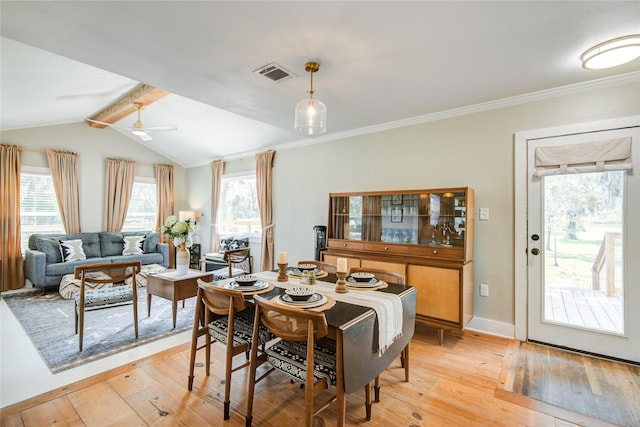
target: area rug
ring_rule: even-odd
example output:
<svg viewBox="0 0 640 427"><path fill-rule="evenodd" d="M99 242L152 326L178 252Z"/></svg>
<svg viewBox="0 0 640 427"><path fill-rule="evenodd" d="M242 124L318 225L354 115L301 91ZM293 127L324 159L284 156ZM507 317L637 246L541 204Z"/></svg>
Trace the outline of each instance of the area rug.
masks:
<svg viewBox="0 0 640 427"><path fill-rule="evenodd" d="M523 342L516 346L508 357L502 374L504 390L550 405L548 413L581 425L598 424L586 418L571 418L557 413L553 408L559 408L595 419L622 426L640 426L640 366L603 359L536 344ZM546 411L537 405L538 410ZM514 403L522 402L516 399Z"/></svg>
<svg viewBox="0 0 640 427"><path fill-rule="evenodd" d="M1 295L20 323L52 373L56 373L138 346L190 329L193 325L195 298L187 299L185 307L178 303L176 329L173 328L171 302L156 296L152 297L151 316L147 318L147 300L146 287L138 288L138 307L139 339L134 338L133 311L131 304L86 312L83 346L83 352L78 352L78 336L75 332L74 309L74 301L62 299L58 293L31 292Z"/></svg>

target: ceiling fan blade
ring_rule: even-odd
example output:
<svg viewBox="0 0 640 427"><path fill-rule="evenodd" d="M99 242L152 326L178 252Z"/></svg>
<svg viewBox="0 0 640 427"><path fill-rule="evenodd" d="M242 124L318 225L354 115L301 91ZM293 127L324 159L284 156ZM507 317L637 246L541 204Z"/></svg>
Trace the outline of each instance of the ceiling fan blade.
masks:
<svg viewBox="0 0 640 427"><path fill-rule="evenodd" d="M150 135L146 134L142 135L140 135L140 139L143 141L152 141L153 139Z"/></svg>
<svg viewBox="0 0 640 427"><path fill-rule="evenodd" d="M142 129L143 131L147 132L168 131L172 131L177 130L177 126L175 125L160 125L158 126L146 127Z"/></svg>

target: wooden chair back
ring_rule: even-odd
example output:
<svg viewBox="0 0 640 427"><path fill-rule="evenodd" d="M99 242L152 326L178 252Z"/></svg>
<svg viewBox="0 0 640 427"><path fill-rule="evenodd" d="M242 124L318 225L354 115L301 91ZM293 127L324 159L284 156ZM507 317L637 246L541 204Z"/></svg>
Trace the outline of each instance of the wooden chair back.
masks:
<svg viewBox="0 0 640 427"><path fill-rule="evenodd" d="M219 315L229 315L231 308L233 308L233 312L238 312L244 310L246 307L245 299L241 292L236 290L224 288L220 286L216 286L204 281L201 279L197 279L198 290L201 302L212 312Z"/></svg>
<svg viewBox="0 0 640 427"><path fill-rule="evenodd" d="M312 342L328 335L328 325L324 313L286 307L277 303L255 295L254 300L256 307L256 321L262 322L263 325L275 335L283 339L290 341L303 341Z"/></svg>
<svg viewBox="0 0 640 427"><path fill-rule="evenodd" d="M313 260L306 260L304 261L298 261L298 264L311 264L315 265L318 269L322 270L328 273L335 273L336 271L336 265L334 264L329 263L321 261Z"/></svg>
<svg viewBox="0 0 640 427"><path fill-rule="evenodd" d="M233 277L233 268L236 266L242 265L241 269L242 268L250 274L253 272L253 260L251 255L250 248L242 248L238 249L228 250L224 253L224 260L228 263L229 273L229 278ZM246 266L249 268L244 268Z"/></svg>

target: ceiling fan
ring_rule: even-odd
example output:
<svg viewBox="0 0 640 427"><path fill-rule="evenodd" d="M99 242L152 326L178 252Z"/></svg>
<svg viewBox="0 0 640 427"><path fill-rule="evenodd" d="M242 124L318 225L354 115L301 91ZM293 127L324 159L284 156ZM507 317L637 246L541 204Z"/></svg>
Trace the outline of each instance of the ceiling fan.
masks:
<svg viewBox="0 0 640 427"><path fill-rule="evenodd" d="M150 141L153 139L149 133L151 132L172 131L177 130L177 125L162 125L150 127L145 127L141 121L141 111L143 106L142 103L136 102L133 104L137 111L137 120L133 123L131 127L123 128L114 125L114 124L88 119L87 120L91 122L124 130L128 130L133 134L140 137L141 141Z"/></svg>

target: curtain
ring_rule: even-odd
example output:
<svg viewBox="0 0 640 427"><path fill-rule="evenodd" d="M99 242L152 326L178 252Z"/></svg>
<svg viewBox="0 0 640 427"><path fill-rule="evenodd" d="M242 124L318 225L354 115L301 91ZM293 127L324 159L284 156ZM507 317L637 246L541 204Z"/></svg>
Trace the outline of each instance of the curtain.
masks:
<svg viewBox="0 0 640 427"><path fill-rule="evenodd" d="M156 179L157 195L157 215L156 230L159 231L161 226L165 221L168 216L173 215L174 211L174 177L173 175L174 169L173 165L155 164L154 166ZM161 241L164 241L164 236L160 236Z"/></svg>
<svg viewBox="0 0 640 427"><path fill-rule="evenodd" d="M583 143L540 147L536 148L535 157L536 166L534 174L539 177L549 175L628 170L632 170L631 153L631 137L587 142Z"/></svg>
<svg viewBox="0 0 640 427"><path fill-rule="evenodd" d="M79 202L78 171L78 153L58 151L49 149L46 152L49 165L62 220L66 233L75 233L81 231Z"/></svg>
<svg viewBox="0 0 640 427"><path fill-rule="evenodd" d="M211 242L210 246L212 252L219 252L220 246L218 219L218 209L220 202L220 196L225 166L225 161L218 160L211 163L212 180L211 201Z"/></svg>
<svg viewBox="0 0 640 427"><path fill-rule="evenodd" d="M262 227L261 251L262 255L261 271L273 270L274 254L273 224L272 221L273 214L272 209L272 177L273 159L275 152L273 149L256 155L256 181L258 205Z"/></svg>
<svg viewBox="0 0 640 427"><path fill-rule="evenodd" d="M0 243L0 289L3 291L22 288L25 281L21 248L20 199L20 175L22 152L22 146L0 144Z"/></svg>
<svg viewBox="0 0 640 427"><path fill-rule="evenodd" d="M121 231L125 221L134 181L136 164L135 161L120 159L107 158L106 177L106 196L103 227L103 231Z"/></svg>

